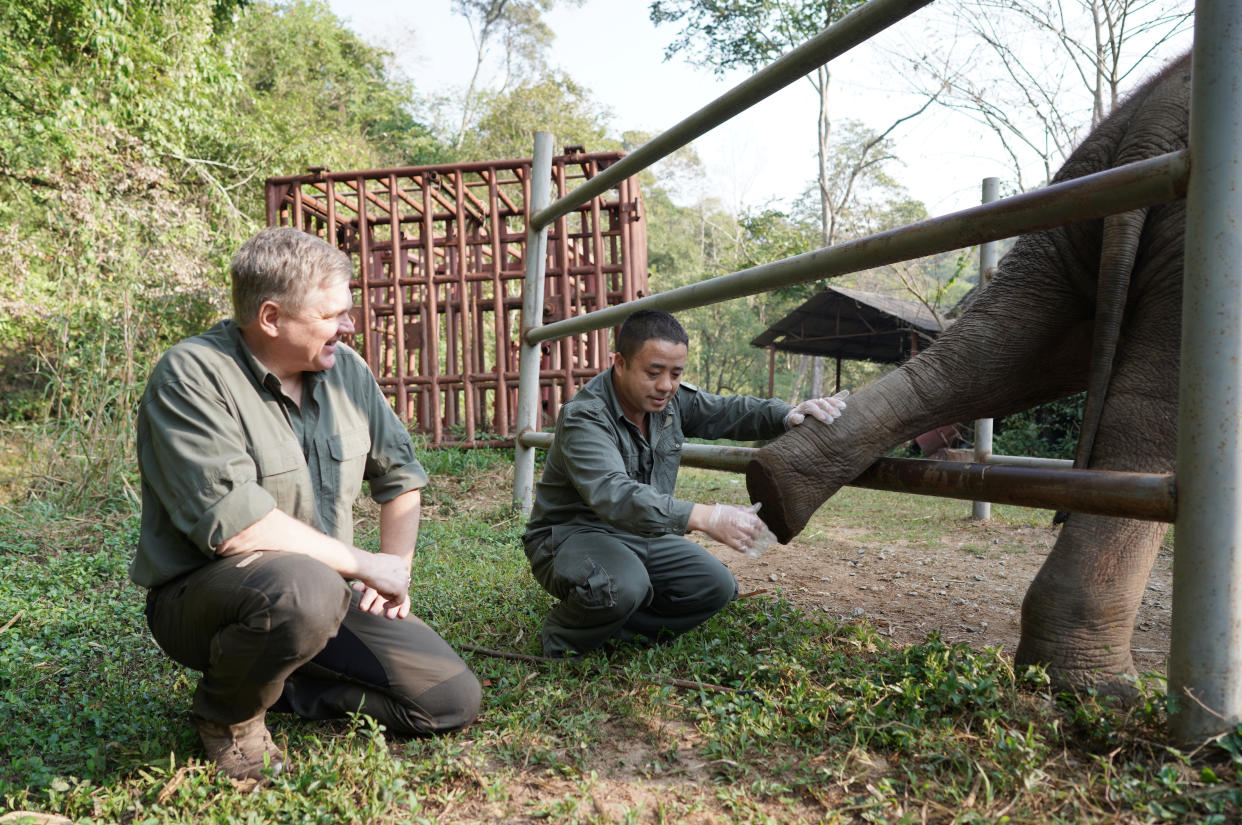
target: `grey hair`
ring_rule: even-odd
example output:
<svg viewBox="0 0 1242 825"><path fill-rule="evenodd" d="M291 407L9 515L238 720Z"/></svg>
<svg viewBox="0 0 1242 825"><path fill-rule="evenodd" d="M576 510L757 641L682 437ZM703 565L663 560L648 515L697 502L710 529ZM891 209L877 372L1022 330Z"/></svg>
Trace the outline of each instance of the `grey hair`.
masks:
<svg viewBox="0 0 1242 825"><path fill-rule="evenodd" d="M255 320L264 301L273 301L288 313L300 313L306 298L313 289L351 279L353 272L351 261L345 253L314 236L292 227L270 227L261 231L245 242L233 257L230 266L234 320L239 326L246 326Z"/></svg>

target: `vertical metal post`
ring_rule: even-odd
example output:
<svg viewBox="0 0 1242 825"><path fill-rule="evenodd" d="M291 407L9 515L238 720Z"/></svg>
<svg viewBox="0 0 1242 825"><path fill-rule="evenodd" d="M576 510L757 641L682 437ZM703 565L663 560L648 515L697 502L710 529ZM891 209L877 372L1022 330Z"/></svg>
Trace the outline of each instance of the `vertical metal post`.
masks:
<svg viewBox="0 0 1242 825"><path fill-rule="evenodd" d="M393 313L393 341L395 348L386 367L396 380L395 395L397 412L405 422L410 419L409 377L407 353L405 300L402 279L404 268L403 238L400 220L400 205L397 175L389 174L387 182L389 192L390 268L392 309Z"/></svg>
<svg viewBox="0 0 1242 825"><path fill-rule="evenodd" d="M434 210L431 187L435 185L431 173L425 173L420 177L422 210L422 254L425 265L427 322L424 326L423 351L430 379L429 390L430 432L433 445L439 445L443 439L443 422L439 378L445 371L440 368L440 348L439 293L435 278L438 267L436 261Z"/></svg>
<svg viewBox="0 0 1242 825"><path fill-rule="evenodd" d="M1187 196L1178 431L1176 544L1169 690L1176 704L1170 718L1171 733L1177 742L1198 742L1236 727L1242 719L1242 414L1237 393L1242 374L1238 358L1242 348L1242 216L1242 26L1242 0L1200 0L1196 4L1189 142L1192 165Z"/></svg>
<svg viewBox="0 0 1242 825"><path fill-rule="evenodd" d="M526 208L528 222L525 255L526 276L523 294L523 308L519 336L519 382L515 450L514 505L524 516L529 514L533 504L535 449L521 445L520 437L523 433L539 431L540 344L527 341L526 331L542 324L547 246L547 226L536 227L530 219L549 205L553 146L553 134L546 132L536 132L530 184L530 198Z"/></svg>
<svg viewBox="0 0 1242 825"><path fill-rule="evenodd" d="M975 420L975 433L974 462L985 463L993 450L993 418ZM979 272L978 289L983 290L991 279L998 262L998 244L994 242L981 243L979 249ZM987 177L982 180L982 203L986 204L997 200L999 195L999 179L995 177ZM991 509L989 502L974 501L972 505L972 518L976 520L989 520Z"/></svg>

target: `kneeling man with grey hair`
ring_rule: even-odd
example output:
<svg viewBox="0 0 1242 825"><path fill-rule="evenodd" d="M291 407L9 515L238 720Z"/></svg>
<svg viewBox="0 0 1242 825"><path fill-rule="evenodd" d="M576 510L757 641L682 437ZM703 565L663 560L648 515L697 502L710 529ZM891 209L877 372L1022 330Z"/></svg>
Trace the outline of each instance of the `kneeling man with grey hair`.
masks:
<svg viewBox="0 0 1242 825"><path fill-rule="evenodd" d="M291 712L310 719L336 718L358 711L376 718L393 733L411 735L453 730L472 722L479 710L481 687L469 668L440 636L410 613L409 576L419 526L420 488L428 482L406 430L380 391L366 364L342 339L353 334L349 257L317 238L289 227L264 229L240 248L231 265L234 317L172 347L153 370L142 398L137 425L137 449L142 481L141 533L129 575L147 590L146 617L155 641L174 660L203 674L193 694L192 716L210 758L232 778L255 778L281 770L285 758L264 725L267 710ZM352 507L365 479L380 510L380 553L366 552L353 545Z"/></svg>

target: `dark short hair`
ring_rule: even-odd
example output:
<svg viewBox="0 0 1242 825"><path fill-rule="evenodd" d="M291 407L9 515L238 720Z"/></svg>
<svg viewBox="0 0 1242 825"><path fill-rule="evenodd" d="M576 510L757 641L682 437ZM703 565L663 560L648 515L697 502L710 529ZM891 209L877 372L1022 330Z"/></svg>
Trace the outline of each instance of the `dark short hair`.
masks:
<svg viewBox="0 0 1242 825"><path fill-rule="evenodd" d="M669 313L659 310L638 310L627 317L620 327L616 337L616 350L628 361L634 357L648 340L655 339L688 346L689 342L688 335L680 323Z"/></svg>

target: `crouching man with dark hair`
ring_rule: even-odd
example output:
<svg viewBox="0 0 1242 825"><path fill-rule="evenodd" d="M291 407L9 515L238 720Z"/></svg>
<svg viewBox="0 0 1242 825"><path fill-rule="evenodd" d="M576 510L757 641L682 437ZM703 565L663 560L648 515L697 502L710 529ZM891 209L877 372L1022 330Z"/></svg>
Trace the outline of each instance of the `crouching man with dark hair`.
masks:
<svg viewBox="0 0 1242 825"><path fill-rule="evenodd" d="M481 689L471 670L433 630L410 613L409 581L420 516L420 488L428 482L406 430L380 391L366 363L342 341L353 333L349 257L321 240L292 228L271 228L258 233L238 251L231 265L234 317L169 349L152 372L142 399L137 422L137 448L142 480L142 527L130 578L148 589L146 615L154 639L171 658L203 673L193 695L192 716L210 758L232 778L254 778L281 770L285 758L264 725L269 708L318 720L362 711L400 735L426 734L460 728L476 718ZM367 553L353 545L352 507L365 479L380 508L380 553Z"/></svg>
<svg viewBox="0 0 1242 825"><path fill-rule="evenodd" d="M827 423L840 415L845 403L837 398L812 399L795 408L780 401L706 393L681 380L688 354L688 335L672 315L643 309L630 315L619 329L613 366L591 380L562 408L524 537L525 551L539 584L560 601L544 620L541 638L545 655L556 657L589 652L611 638L667 639L692 629L720 611L737 596L737 582L728 567L683 535L697 529L738 551L747 551L766 528L750 508L722 504L708 505L679 500L673 496L684 438L771 439L811 416Z"/></svg>

